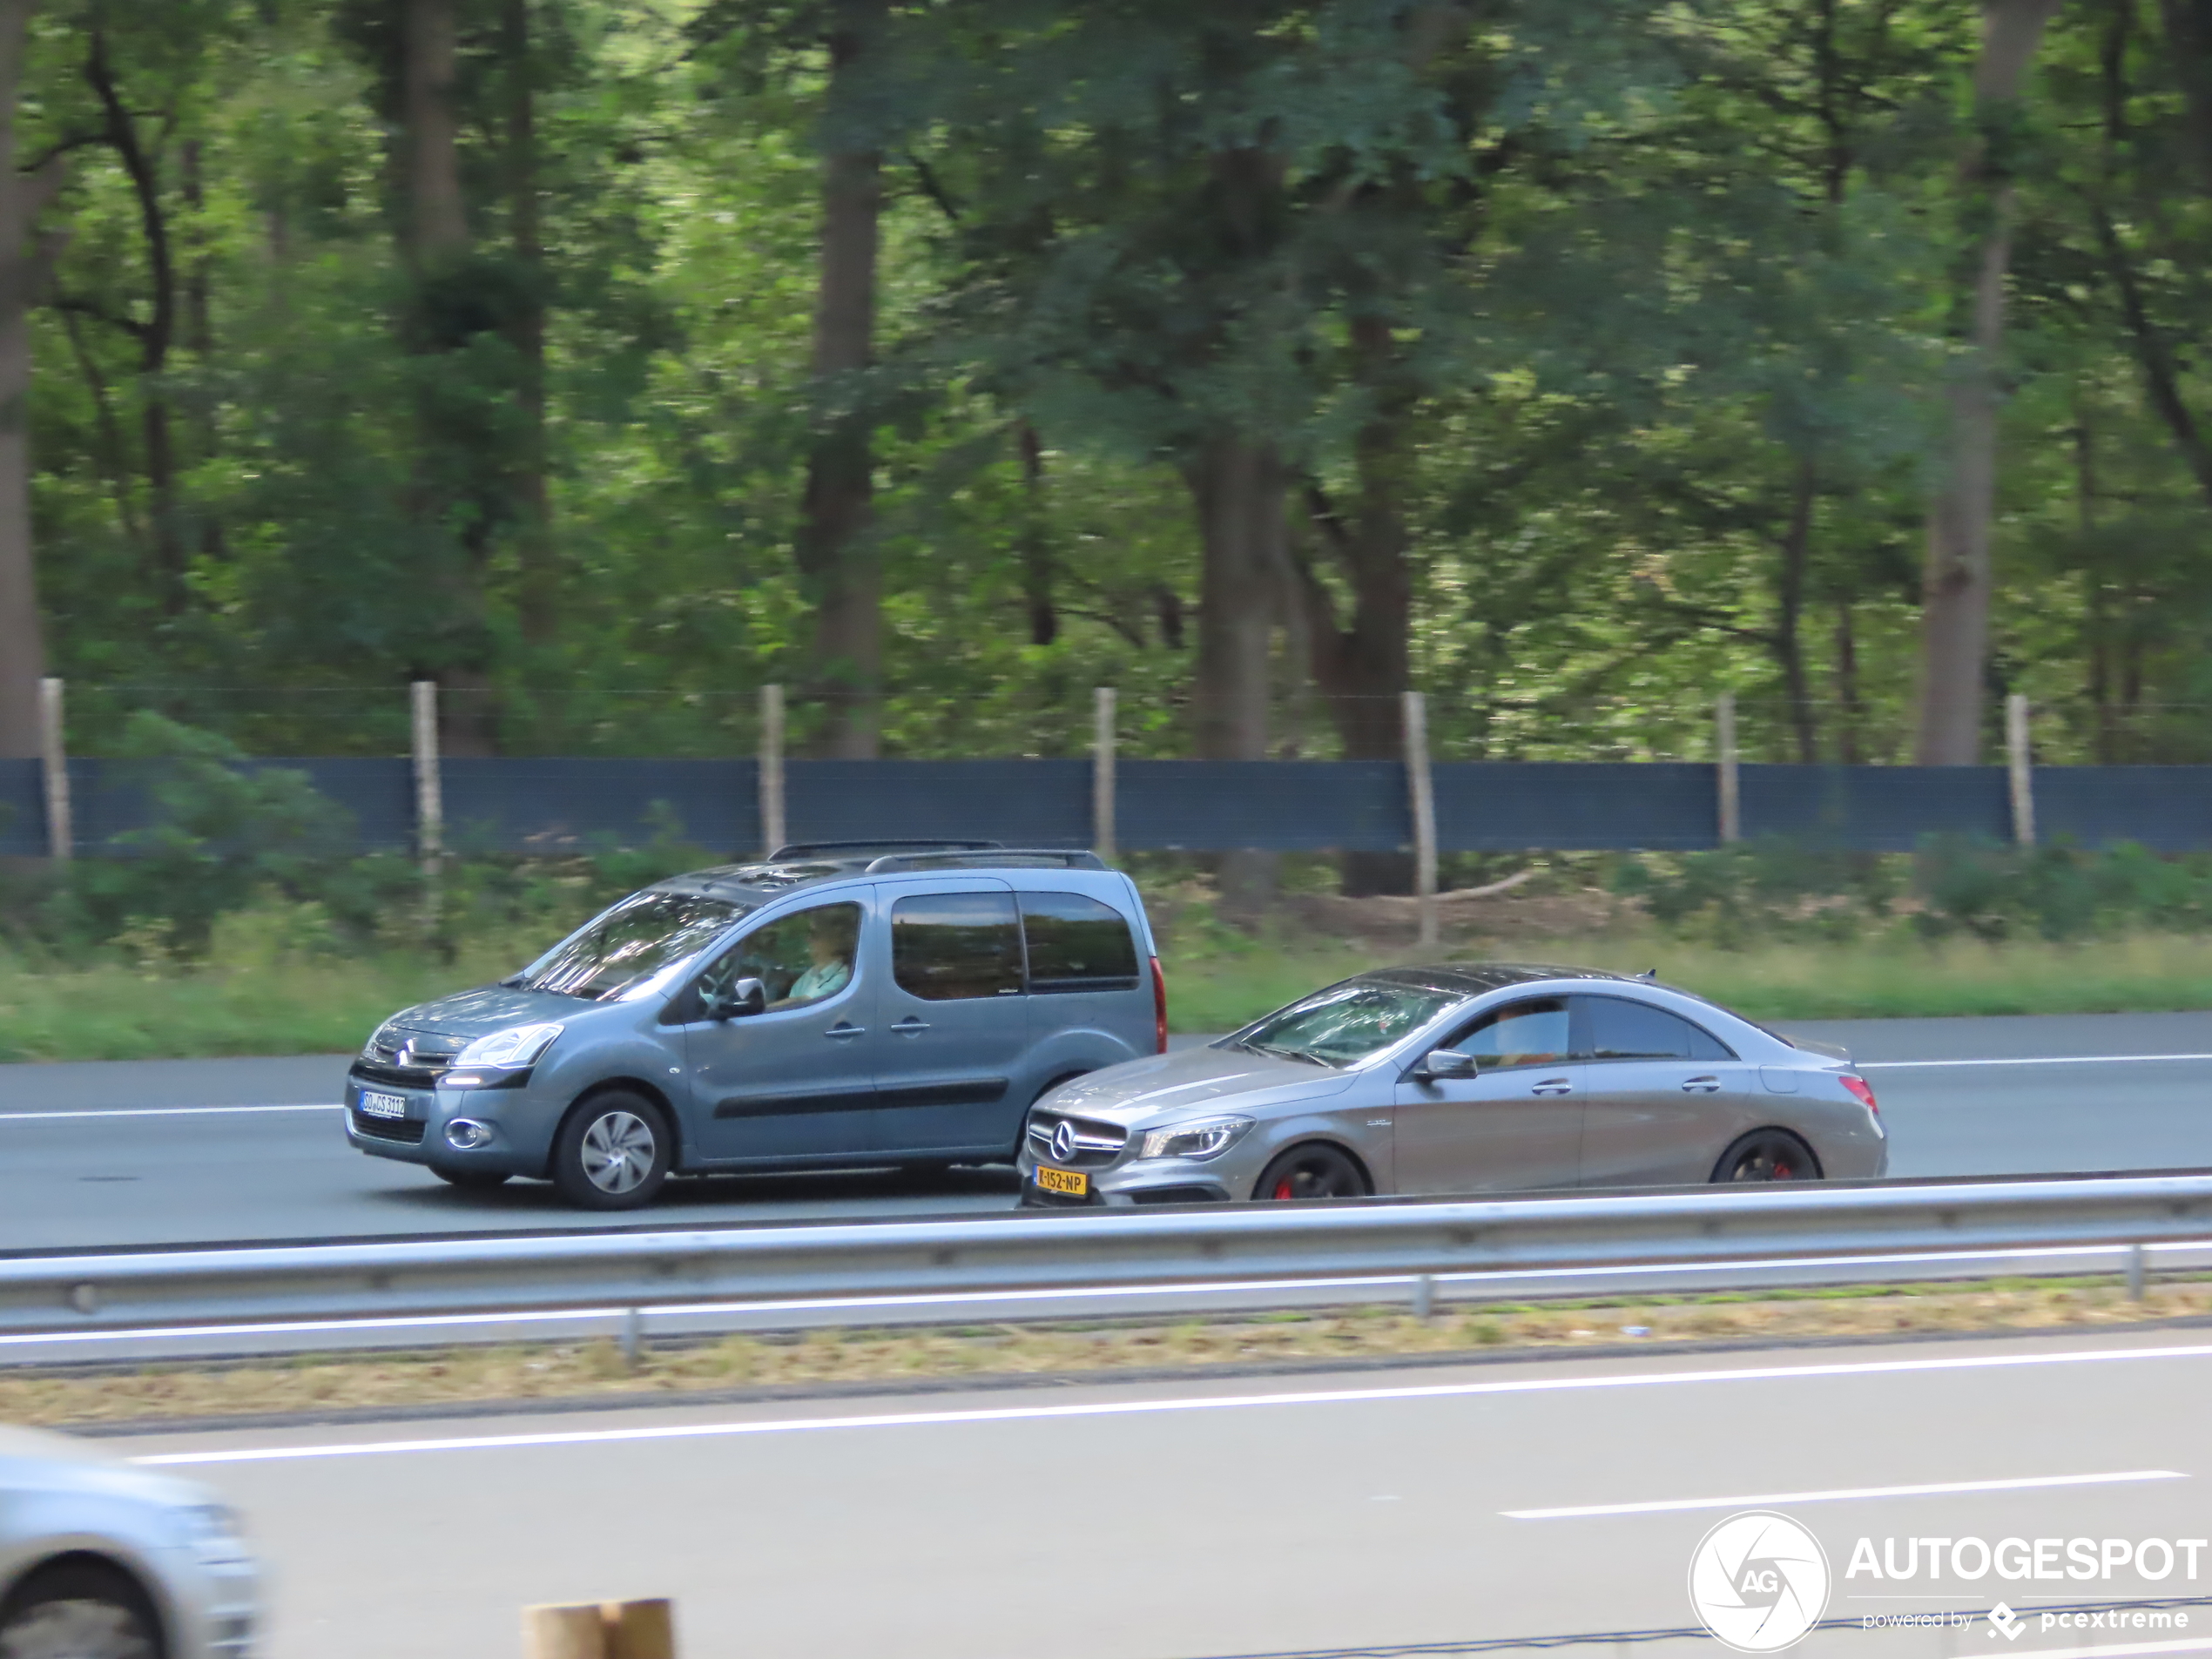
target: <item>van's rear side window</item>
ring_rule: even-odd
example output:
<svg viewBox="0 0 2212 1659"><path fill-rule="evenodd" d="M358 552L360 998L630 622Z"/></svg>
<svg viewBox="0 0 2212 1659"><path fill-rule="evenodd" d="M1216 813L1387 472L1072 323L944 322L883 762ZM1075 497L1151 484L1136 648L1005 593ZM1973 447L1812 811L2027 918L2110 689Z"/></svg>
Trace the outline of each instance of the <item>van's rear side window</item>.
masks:
<svg viewBox="0 0 2212 1659"><path fill-rule="evenodd" d="M1018 894L1028 956L1029 989L1033 994L1135 989L1139 982L1136 948L1127 921L1114 908L1086 896L1069 893L1025 892Z"/></svg>

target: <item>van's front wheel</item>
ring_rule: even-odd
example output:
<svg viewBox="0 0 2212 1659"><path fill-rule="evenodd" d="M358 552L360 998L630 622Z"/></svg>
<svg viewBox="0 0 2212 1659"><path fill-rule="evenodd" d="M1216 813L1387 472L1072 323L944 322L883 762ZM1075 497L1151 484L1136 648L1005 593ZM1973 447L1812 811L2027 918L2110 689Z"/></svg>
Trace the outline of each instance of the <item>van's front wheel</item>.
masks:
<svg viewBox="0 0 2212 1659"><path fill-rule="evenodd" d="M579 1207L605 1211L635 1209L649 1204L658 1196L669 1174L674 1151L672 1130L658 1105L629 1091L611 1091L595 1096L571 1110L555 1139L550 1173L555 1185L565 1198Z"/></svg>

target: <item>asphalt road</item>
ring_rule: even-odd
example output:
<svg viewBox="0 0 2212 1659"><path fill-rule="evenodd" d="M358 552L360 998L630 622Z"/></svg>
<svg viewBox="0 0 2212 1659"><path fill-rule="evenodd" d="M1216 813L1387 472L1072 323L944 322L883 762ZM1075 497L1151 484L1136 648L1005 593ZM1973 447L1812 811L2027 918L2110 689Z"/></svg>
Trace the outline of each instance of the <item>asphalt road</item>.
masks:
<svg viewBox="0 0 2212 1659"><path fill-rule="evenodd" d="M273 1571L270 1659L469 1659L516 1650L517 1608L532 1603L672 1595L684 1653L819 1659L1185 1659L1662 1629L1695 1623L1685 1588L1692 1551L1714 1524L1743 1509L1776 1510L1812 1529L1829 1561L1831 1617L1959 1609L1973 1622L1959 1630L1816 1631L1797 1654L1925 1659L1963 1653L2054 1656L2132 1642L2212 1648L2212 1606L2193 1608L2188 1628L2116 1635L2044 1628L2040 1614L2057 1606L2212 1595L2212 1549L2154 1581L2129 1562L2092 1581L1917 1576L1912 1582L1846 1573L1865 1536L1877 1556L1912 1539L2204 1539L2212 1445L2196 1426L2212 1374L2212 1345L2168 1333L1493 1364L1457 1369L513 1417L132 1438L105 1447L212 1481L246 1509ZM1999 1642L1982 1617L2000 1595L2029 1622L2019 1638ZM1691 1642L1600 1642L1601 1653L1689 1654Z"/></svg>
<svg viewBox="0 0 2212 1659"><path fill-rule="evenodd" d="M0 1066L0 1158L10 1198L0 1213L0 1250L357 1236L602 1224L604 1218L563 1209L545 1184L520 1182L489 1194L457 1192L409 1165L365 1157L345 1146L337 1106L347 1060L315 1057ZM1848 1042L1878 1088L1898 1175L1985 1174L2212 1166L2212 1013L1809 1023L1791 1029ZM926 1180L884 1173L725 1177L683 1182L650 1215L655 1223L941 1213L1003 1208L1015 1196L1009 1171L976 1169Z"/></svg>

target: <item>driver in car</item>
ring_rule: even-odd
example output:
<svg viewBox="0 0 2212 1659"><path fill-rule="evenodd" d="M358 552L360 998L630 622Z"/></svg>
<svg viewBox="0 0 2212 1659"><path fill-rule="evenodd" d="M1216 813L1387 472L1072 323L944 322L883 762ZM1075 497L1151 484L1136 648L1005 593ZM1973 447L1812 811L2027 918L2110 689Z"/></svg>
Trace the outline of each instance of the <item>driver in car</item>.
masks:
<svg viewBox="0 0 2212 1659"><path fill-rule="evenodd" d="M774 1005L781 1008L826 998L843 989L852 980L851 959L855 943L852 907L833 906L826 907L811 920L807 941L811 965L793 981L786 996Z"/></svg>

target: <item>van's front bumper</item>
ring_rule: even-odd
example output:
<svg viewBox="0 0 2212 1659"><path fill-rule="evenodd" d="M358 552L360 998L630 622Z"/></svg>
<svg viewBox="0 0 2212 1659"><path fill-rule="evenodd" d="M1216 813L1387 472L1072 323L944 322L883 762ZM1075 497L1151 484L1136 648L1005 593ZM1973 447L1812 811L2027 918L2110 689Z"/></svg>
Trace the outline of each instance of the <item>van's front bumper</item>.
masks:
<svg viewBox="0 0 2212 1659"><path fill-rule="evenodd" d="M523 1071L491 1087L454 1088L437 1082L400 1081L357 1062L349 1072L344 1101L348 1143L367 1155L457 1170L543 1177L549 1165L554 1115L531 1096L530 1074ZM388 1102L400 1102L399 1114L393 1116Z"/></svg>

